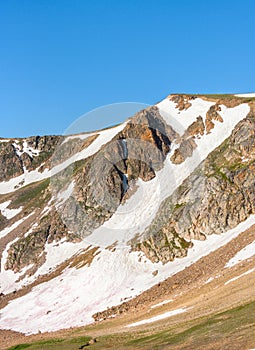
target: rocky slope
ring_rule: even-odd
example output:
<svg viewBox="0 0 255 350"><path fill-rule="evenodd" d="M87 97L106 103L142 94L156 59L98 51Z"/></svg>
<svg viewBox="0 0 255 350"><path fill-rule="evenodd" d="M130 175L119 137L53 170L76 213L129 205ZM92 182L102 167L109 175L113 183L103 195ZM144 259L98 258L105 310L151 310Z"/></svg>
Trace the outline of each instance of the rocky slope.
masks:
<svg viewBox="0 0 255 350"><path fill-rule="evenodd" d="M141 249L150 260L166 262L182 254L186 255L191 239L206 239L206 235L215 234L220 234L231 229L255 213L254 163L255 159L255 113L250 112L247 117L238 123L229 137L204 160L189 177L185 179L181 186L177 188L175 192L163 202L157 215L153 222L146 230L147 240L138 245L136 249Z"/></svg>
<svg viewBox="0 0 255 350"><path fill-rule="evenodd" d="M196 247L200 240L206 246L214 234L223 235L232 230L240 230L238 225L251 225L254 213L255 107L255 98L229 95L209 96L171 95L158 104L138 113L119 126L88 134L61 136L32 137L24 139L0 139L0 250L1 258L0 291L5 307L1 312L0 327L34 333L39 329L45 331L91 323L93 315L119 303L124 299L133 297L184 268L203 255ZM18 311L22 303L28 309L25 323ZM28 290L22 296L15 298L19 290ZM14 298L7 307L4 301ZM65 309L65 304L70 304L69 313ZM81 316L77 319L77 309L81 310ZM180 264L175 258L182 258Z"/></svg>

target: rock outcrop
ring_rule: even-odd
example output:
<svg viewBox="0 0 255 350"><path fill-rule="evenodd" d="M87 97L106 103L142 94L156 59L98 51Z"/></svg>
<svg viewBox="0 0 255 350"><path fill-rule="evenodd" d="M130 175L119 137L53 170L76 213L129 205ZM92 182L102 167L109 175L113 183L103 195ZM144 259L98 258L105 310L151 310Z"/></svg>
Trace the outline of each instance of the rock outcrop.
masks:
<svg viewBox="0 0 255 350"><path fill-rule="evenodd" d="M147 229L144 241L133 248L143 251L147 257L153 261L161 261L166 262L172 260L176 257L185 256L190 245L191 239L205 239L207 234L220 234L236 226L255 212L255 188L254 184L255 164L255 115L252 113L235 127L230 137L224 141L222 145L213 151L182 184L173 194L163 202L154 221Z"/></svg>

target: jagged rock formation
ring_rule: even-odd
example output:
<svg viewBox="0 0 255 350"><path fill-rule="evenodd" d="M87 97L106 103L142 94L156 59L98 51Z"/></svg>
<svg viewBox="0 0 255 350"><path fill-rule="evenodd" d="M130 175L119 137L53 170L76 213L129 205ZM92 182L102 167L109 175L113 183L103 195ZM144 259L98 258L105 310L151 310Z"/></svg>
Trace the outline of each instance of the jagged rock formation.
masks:
<svg viewBox="0 0 255 350"><path fill-rule="evenodd" d="M59 143L63 138L58 136L37 136L33 137L30 137L26 139L11 139L6 142L0 142L0 181L7 181L10 179L23 174L25 170L30 171L42 166L45 162L49 161L54 152L55 149Z"/></svg>
<svg viewBox="0 0 255 350"><path fill-rule="evenodd" d="M180 256L185 256L189 247L191 239L205 239L206 235L214 234L220 234L236 226L255 212L255 189L254 185L255 157L255 115L251 112L245 119L238 123L231 135L222 145L212 152L169 198L163 202L157 216L146 232L147 239L134 248L143 251L150 260L166 262Z"/></svg>
<svg viewBox="0 0 255 350"><path fill-rule="evenodd" d="M177 137L177 133L169 126L164 122L156 107L153 107L137 113L127 124L124 129L111 140L108 144L104 145L98 153L77 164L77 169L74 169L74 187L73 196L66 201L62 210L62 217L67 224L71 222L74 231L78 232L81 237L87 237L96 228L100 226L111 217L121 203L130 195L129 190L134 191L133 185L139 177L144 181L148 181L155 177L155 172L162 168L166 156L169 151L172 140ZM60 190L59 185L69 177L68 173L71 169L67 169L52 179L57 193ZM73 213L76 215L74 220Z"/></svg>
<svg viewBox="0 0 255 350"><path fill-rule="evenodd" d="M169 98L172 101L176 103L176 106L180 111L188 109L190 106L191 108L191 102L189 102L193 100L197 97L196 96L188 95L182 95L178 94L180 95L170 95Z"/></svg>

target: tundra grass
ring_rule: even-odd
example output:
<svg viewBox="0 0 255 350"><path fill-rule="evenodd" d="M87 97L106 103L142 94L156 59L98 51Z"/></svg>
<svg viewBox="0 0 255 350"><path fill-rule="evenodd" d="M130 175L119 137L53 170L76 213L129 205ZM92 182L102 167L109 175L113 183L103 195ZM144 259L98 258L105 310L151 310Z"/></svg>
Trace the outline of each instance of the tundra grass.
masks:
<svg viewBox="0 0 255 350"><path fill-rule="evenodd" d="M212 349L244 349L255 348L255 301L251 303L223 312L207 317L199 318L189 322L183 323L168 327L165 321L161 331L158 332L160 325L155 323L152 327L158 327L139 331L132 328L129 332L107 335L98 337L96 343L88 346L89 349L99 350L108 349L133 349L152 350L171 349L175 350ZM78 349L87 343L90 337L78 337L73 339L53 340L29 344L17 345L7 350L15 350L24 349L33 350L59 350L57 349L69 350Z"/></svg>

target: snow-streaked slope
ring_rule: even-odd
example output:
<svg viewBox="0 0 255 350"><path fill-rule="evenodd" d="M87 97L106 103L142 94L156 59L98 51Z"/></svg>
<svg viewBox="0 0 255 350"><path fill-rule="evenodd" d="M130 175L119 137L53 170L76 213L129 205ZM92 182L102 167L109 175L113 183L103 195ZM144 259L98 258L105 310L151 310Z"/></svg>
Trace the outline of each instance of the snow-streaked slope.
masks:
<svg viewBox="0 0 255 350"><path fill-rule="evenodd" d="M46 169L42 172L38 171L38 169L29 172L25 169L25 173L6 182L0 182L0 194L4 194L12 192L16 189L23 187L34 182L43 180L52 176L58 173L66 168L70 165L77 161L84 159L96 153L101 147L103 145L108 142L118 133L125 127L126 123L120 125L110 129L108 129L98 132L99 136L86 148L79 152L62 163L55 166L50 170Z"/></svg>
<svg viewBox="0 0 255 350"><path fill-rule="evenodd" d="M11 292L15 290L22 282L16 284L15 282L19 280L19 278L32 266L28 266L23 269L19 272L15 273L14 271L5 269L5 265L8 257L8 251L12 244L19 240L19 237L16 237L16 238L8 243L5 248L2 254L1 262L0 277L0 292L5 293ZM30 217L30 216L34 214L32 213L26 217L18 221L9 228L10 232L14 229L16 228L23 222ZM4 231L1 231L0 236L1 234Z"/></svg>
<svg viewBox="0 0 255 350"><path fill-rule="evenodd" d="M153 263L137 252L130 253L129 248L119 249L113 252L106 249L101 251L94 259L90 266L86 266L79 269L68 268L59 276L49 281L34 287L30 293L12 301L1 311L0 322L0 329L10 329L27 333L35 333L39 331L52 331L64 328L79 326L93 322L92 315L96 312L101 311L111 306L119 304L125 297L132 297L180 271L211 252L226 244L245 230L255 224L255 215L253 215L233 229L221 235L209 235L206 241L193 241L194 245L188 252L187 257L162 265L162 263ZM154 270L158 270L158 274L153 276Z"/></svg>
<svg viewBox="0 0 255 350"><path fill-rule="evenodd" d="M170 153L166 158L163 169L157 172L155 178L147 182L138 179L138 190L122 205L117 210L112 217L87 238L87 242L77 243L60 242L46 245L46 262L39 269L34 276L26 277L22 282L16 282L19 275L4 270L0 277L1 291L6 293L32 281L41 274L45 274L66 259L87 248L90 243L101 248L99 254L95 257L90 266L85 266L79 269L68 268L60 275L49 281L34 287L30 293L12 301L0 312L0 328L11 329L27 333L35 333L39 331L50 331L87 324L93 321L92 315L109 307L118 304L125 298L133 297L187 267L199 259L227 243L255 223L254 215L233 229L221 235L210 235L206 241L193 241L194 245L188 252L187 257L170 262L164 266L160 263L153 263L138 252L131 252L127 242L138 233L142 233L154 218L162 201L169 196L199 164L203 160L230 135L235 125L247 115L250 109L248 104L243 104L233 108L228 108L222 105L220 114L225 122L214 121L215 125L210 133L195 139L198 146L191 157L181 164L175 165L170 160ZM98 132L99 136L85 149L50 170L46 169L42 174L37 170L30 172L4 183L0 183L0 193L12 192L20 182L20 187L49 177L59 172L75 162L94 154L106 143L125 127L125 123L114 128ZM164 100L157 105L162 116L180 134L200 116L205 120L207 111L214 103L198 98L191 101L191 107L186 110L181 111L176 108L176 104L168 99ZM66 200L71 193L73 184L59 196L60 201ZM112 251L103 248L116 242L123 248ZM0 232L0 237L11 232L7 230ZM7 250L5 250L2 259L6 259ZM153 274L158 269L158 275Z"/></svg>
<svg viewBox="0 0 255 350"><path fill-rule="evenodd" d="M242 261L246 260L254 256L255 254L255 241L245 247L241 250L231 259L229 261L225 266L227 268L232 267L236 265Z"/></svg>
<svg viewBox="0 0 255 350"><path fill-rule="evenodd" d="M63 190L63 191L58 193L57 196L57 201L56 208L57 208L65 203L72 194L73 193L74 185L74 181L73 181L68 185L67 189Z"/></svg>
<svg viewBox="0 0 255 350"><path fill-rule="evenodd" d="M38 277L52 272L55 268L68 259L89 247L87 243L83 242L77 243L67 242L65 238L58 242L47 243L45 247L45 251L46 255L45 261L43 265L39 267L35 274L19 279L24 273L28 268L23 269L20 273L15 273L11 270L5 270L5 265L8 255L8 250L12 244L16 242L19 239L17 238L9 243L8 243L2 255L1 265L0 282L0 292L5 294L10 293L23 287L35 281Z"/></svg>
<svg viewBox="0 0 255 350"><path fill-rule="evenodd" d="M0 232L0 238L4 237L5 236L11 232L15 229L22 223L32 215L34 214L32 213L29 214L29 215L15 222L10 226L7 227L1 231Z"/></svg>
<svg viewBox="0 0 255 350"><path fill-rule="evenodd" d="M22 207L14 209L10 209L7 207L11 204L11 200L5 202L0 204L0 210L2 215L4 216L9 220L16 216L16 215L22 211Z"/></svg>
<svg viewBox="0 0 255 350"><path fill-rule="evenodd" d="M28 146L28 145L27 141L23 141L22 145L19 144L17 140L15 140L12 145L13 145L14 148L16 152L16 154L20 157L22 154L27 153L31 159L32 158L35 156L38 156L40 153L40 151L33 148L34 147Z"/></svg>
<svg viewBox="0 0 255 350"><path fill-rule="evenodd" d="M138 232L141 233L150 225L156 214L162 201L172 194L177 187L185 180L204 159L230 135L235 125L247 115L250 109L249 104L242 104L233 108L228 108L222 104L220 114L225 122L214 121L215 125L211 132L196 139L198 147L194 152L192 157L188 158L181 164L176 165L172 163L169 156L167 156L163 167L160 171L156 172L156 177L148 182L143 182L140 178L137 183L139 189L126 201L124 205L119 206L117 210L110 219L92 233L86 240L92 244L103 246L111 245L117 241L120 246L126 245ZM178 127L183 122L182 128L185 129L200 115L205 118L208 108L215 103L212 103L198 98L192 101L192 105L187 111L179 111L176 107L175 103L167 99L158 104L159 110L163 117L169 124L172 120L178 120ZM164 108L164 113L162 114L162 105Z"/></svg>
<svg viewBox="0 0 255 350"><path fill-rule="evenodd" d="M206 101L200 98L196 98L195 100L189 101L192 105L188 109L180 111L177 107L176 103L168 98L166 98L160 102L156 105L158 108L161 115L169 125L173 127L175 131L182 135L188 127L190 125L195 121L198 116L200 116L204 119L209 108L215 104L215 102Z"/></svg>

